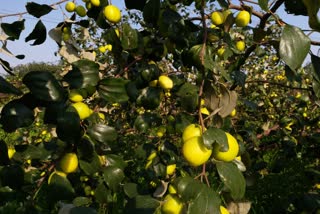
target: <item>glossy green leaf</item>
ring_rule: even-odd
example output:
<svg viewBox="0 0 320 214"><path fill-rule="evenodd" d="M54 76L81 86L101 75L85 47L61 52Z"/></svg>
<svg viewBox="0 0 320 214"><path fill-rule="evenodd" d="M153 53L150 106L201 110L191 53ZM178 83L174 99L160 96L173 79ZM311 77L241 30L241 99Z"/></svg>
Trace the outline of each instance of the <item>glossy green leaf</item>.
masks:
<svg viewBox="0 0 320 214"><path fill-rule="evenodd" d="M17 151L19 150L19 154L21 158L25 160L32 159L45 159L49 158L51 154L45 148L38 146L33 145L29 145L23 149L19 149L19 148L17 145Z"/></svg>
<svg viewBox="0 0 320 214"><path fill-rule="evenodd" d="M35 40L33 44L31 45L39 45L43 43L46 39L47 33L45 25L43 24L41 20L39 20L36 25L32 32L25 38L25 42L28 42L32 40Z"/></svg>
<svg viewBox="0 0 320 214"><path fill-rule="evenodd" d="M43 121L44 119L44 123L51 124L57 124L60 113L61 113L65 112L68 106L67 105L65 102L55 102L53 103L49 103L51 104L46 106Z"/></svg>
<svg viewBox="0 0 320 214"><path fill-rule="evenodd" d="M0 141L0 166L6 165L9 164L9 160L10 162L8 155L8 147L5 141L1 140Z"/></svg>
<svg viewBox="0 0 320 214"><path fill-rule="evenodd" d="M121 156L114 154L109 154L107 155L106 156L106 161L108 166L113 166L121 169L124 170L124 169L127 165L127 164L123 159Z"/></svg>
<svg viewBox="0 0 320 214"><path fill-rule="evenodd" d="M0 77L0 93L12 94L16 95L20 95L22 94L21 90L20 90L6 80L1 76Z"/></svg>
<svg viewBox="0 0 320 214"><path fill-rule="evenodd" d="M78 207L81 206L86 206L91 204L91 199L87 197L83 197L79 196L80 197L75 197L77 198L73 199L73 204Z"/></svg>
<svg viewBox="0 0 320 214"><path fill-rule="evenodd" d="M116 130L112 127L108 126L104 124L95 124L89 127L88 126L87 132L89 136L96 140L100 142L111 142L116 140L117 138L117 134Z"/></svg>
<svg viewBox="0 0 320 214"><path fill-rule="evenodd" d="M2 124L2 128L7 132L12 132L21 127L26 127L32 124L34 120L34 114L33 110L29 108L23 103L19 100L12 100L3 107L1 113L0 123Z"/></svg>
<svg viewBox="0 0 320 214"><path fill-rule="evenodd" d="M223 8L228 8L229 5L227 1L225 0L218 0L219 5Z"/></svg>
<svg viewBox="0 0 320 214"><path fill-rule="evenodd" d="M137 196L138 194L138 185L135 183L125 183L124 186L124 192L129 198L133 198Z"/></svg>
<svg viewBox="0 0 320 214"><path fill-rule="evenodd" d="M155 25L157 23L160 11L160 0L147 0L147 1L144 7L143 12L143 17L145 22L148 23Z"/></svg>
<svg viewBox="0 0 320 214"><path fill-rule="evenodd" d="M26 7L28 13L33 16L37 18L41 18L40 17L49 13L54 9L50 6L45 4L38 4L34 2L27 2Z"/></svg>
<svg viewBox="0 0 320 214"><path fill-rule="evenodd" d="M197 198L201 191L203 187L201 184L201 183L190 177L186 176L187 177L180 177L176 179L175 178L174 185L176 188L178 193L181 197L182 200L186 202L191 200Z"/></svg>
<svg viewBox="0 0 320 214"><path fill-rule="evenodd" d="M144 8L146 1L147 0L137 0L133 2L132 0L125 0L125 2L126 8L131 9L136 9L142 11Z"/></svg>
<svg viewBox="0 0 320 214"><path fill-rule="evenodd" d="M60 176L60 175L56 173L51 176L50 180L48 193L51 197L62 200L67 198L71 199L75 192L70 182L67 177Z"/></svg>
<svg viewBox="0 0 320 214"><path fill-rule="evenodd" d="M261 9L268 12L269 8L268 7L268 0L258 0L259 5Z"/></svg>
<svg viewBox="0 0 320 214"><path fill-rule="evenodd" d="M131 200L129 200L129 202L127 205L126 209L131 211L127 213L138 214L149 214L154 213L155 209L160 206L160 201L156 200L156 199L149 195L139 195L137 196Z"/></svg>
<svg viewBox="0 0 320 214"><path fill-rule="evenodd" d="M104 99L109 102L114 103L116 103L128 101L129 98L126 91L126 86L127 80L126 80L119 78L105 78L99 82L98 89L99 95Z"/></svg>
<svg viewBox="0 0 320 214"><path fill-rule="evenodd" d="M62 101L66 99L66 92L52 73L48 71L32 71L28 73L23 77L23 83L28 87L30 91L34 96L36 98L40 100L49 101Z"/></svg>
<svg viewBox="0 0 320 214"><path fill-rule="evenodd" d="M21 32L25 29L24 23L25 21L25 19L20 20L22 21L16 21L10 24L6 23L1 23L1 26L2 30L10 37L7 39L12 40L18 40L20 37Z"/></svg>
<svg viewBox="0 0 320 214"><path fill-rule="evenodd" d="M229 189L231 197L235 200L239 200L243 198L244 197L246 184L243 174L241 172L234 163L230 162L220 162L216 163L217 168L220 178L227 188Z"/></svg>
<svg viewBox="0 0 320 214"><path fill-rule="evenodd" d="M125 177L124 173L122 169L115 166L109 166L103 169L103 177L109 188L113 190L113 191L117 191L120 185L120 184Z"/></svg>
<svg viewBox="0 0 320 214"><path fill-rule="evenodd" d="M83 88L91 86L96 86L100 78L99 77L99 65L96 63L90 60L84 59L72 63L72 70L67 73L64 77L64 80L69 83L71 88Z"/></svg>
<svg viewBox="0 0 320 214"><path fill-rule="evenodd" d="M152 87L148 87L144 89L143 89L137 99L137 103L139 106L143 106L145 109L149 109L152 110L157 108L160 104L160 94L162 90L159 88Z"/></svg>
<svg viewBox="0 0 320 214"><path fill-rule="evenodd" d="M285 25L285 26L282 33L280 41L279 51L281 59L285 61L285 62L292 70L296 70L297 69L301 66L307 55L310 50L310 46L311 42L308 36L307 36L302 32L300 28L293 26L289 25Z"/></svg>
<svg viewBox="0 0 320 214"><path fill-rule="evenodd" d="M320 98L320 82L318 80L314 79L312 83L313 90L317 98Z"/></svg>
<svg viewBox="0 0 320 214"><path fill-rule="evenodd" d="M209 128L209 129L204 132L202 136L203 140L204 143L206 147L211 149L213 144L216 143L218 143L221 147L222 148L221 151L226 151L230 148L228 148L228 144L227 137L224 131L220 129L212 127Z"/></svg>
<svg viewBox="0 0 320 214"><path fill-rule="evenodd" d="M67 111L65 112L60 112L58 115L57 122L56 131L58 138L64 141L73 142L77 142L80 140L81 136L81 131L80 120L79 115L75 112Z"/></svg>
<svg viewBox="0 0 320 214"><path fill-rule="evenodd" d="M197 197L190 202L188 208L187 212L188 214L199 213L207 214L218 213L220 212L220 207L221 201L219 196L217 192L216 192L212 189L204 185L206 184L201 184L202 188L200 192Z"/></svg>
<svg viewBox="0 0 320 214"><path fill-rule="evenodd" d="M90 175L91 176L100 171L101 169L101 165L100 160L97 154L95 153L94 155L93 153L92 160L90 161L85 160L81 159L79 161L79 165L81 169L86 175Z"/></svg>
<svg viewBox="0 0 320 214"><path fill-rule="evenodd" d="M95 143L91 138L86 135L84 136L77 143L77 150L78 158L85 161L90 162L94 161L97 155L95 151Z"/></svg>
<svg viewBox="0 0 320 214"><path fill-rule="evenodd" d="M122 47L125 50L130 50L138 48L139 40L139 34L137 30L132 28L131 27L129 24L123 24L122 27L121 41Z"/></svg>

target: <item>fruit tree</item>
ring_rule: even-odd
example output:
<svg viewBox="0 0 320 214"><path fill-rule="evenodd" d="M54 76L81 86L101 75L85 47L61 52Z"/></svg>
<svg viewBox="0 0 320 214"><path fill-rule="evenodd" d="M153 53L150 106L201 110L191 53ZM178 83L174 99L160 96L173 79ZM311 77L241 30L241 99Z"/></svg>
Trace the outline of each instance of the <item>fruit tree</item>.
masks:
<svg viewBox="0 0 320 214"><path fill-rule="evenodd" d="M319 41L314 41L311 33L320 33L320 22L317 15L320 5L320 1L302 0L293 1L289 0L124 0L125 8L119 8L106 0L85 0L70 1L62 0L52 5L29 2L25 5L27 13L39 20L25 41L40 46L47 39L53 39L57 44L63 66L54 71L46 69L36 69L26 72L21 79L15 78L13 70L7 61L0 59L1 66L8 72L7 76L0 77L0 93L12 95L2 105L0 121L0 213L138 213L189 214L210 213L319 213L320 165L319 157L320 147L320 101L320 58L312 52L311 47L320 45ZM3 47L2 51L14 56L6 46L7 42L18 40L27 20L18 18L14 23L1 23ZM48 29L40 19L58 7L68 17L52 29ZM286 17L301 15L308 18L307 29L286 23ZM310 64L304 63L308 55L311 60ZM286 14L277 12L282 8L286 9Z"/></svg>

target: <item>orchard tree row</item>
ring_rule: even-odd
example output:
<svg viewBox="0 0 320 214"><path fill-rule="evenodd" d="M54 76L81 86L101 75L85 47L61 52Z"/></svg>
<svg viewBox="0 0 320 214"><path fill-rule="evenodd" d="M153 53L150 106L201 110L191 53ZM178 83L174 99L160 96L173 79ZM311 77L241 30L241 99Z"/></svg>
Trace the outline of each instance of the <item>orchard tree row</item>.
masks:
<svg viewBox="0 0 320 214"><path fill-rule="evenodd" d="M48 39L53 39L57 44L63 66L53 71L45 67L15 74L8 61L0 59L0 63L9 75L0 77L0 93L11 95L1 108L0 127L0 213L161 213L165 214L234 213L316 213L320 210L319 189L320 113L319 109L320 85L320 58L312 53L310 47L320 43L311 39L303 28L285 23L287 16L297 15L307 16L311 33L320 32L320 23L317 15L320 5L320 1L304 0L261 0L257 1L205 0L124 0L125 9L120 9L107 0L62 1L50 5L31 2L26 3L26 12L39 20L25 40L33 46L42 44ZM24 57L10 52L8 41L19 40L21 32L25 29L25 18L11 23L1 23L3 48L1 52L20 59ZM59 6L67 18L52 29L47 29L41 19ZM285 8L286 16L278 13L279 8ZM309 53L311 64L303 64Z"/></svg>

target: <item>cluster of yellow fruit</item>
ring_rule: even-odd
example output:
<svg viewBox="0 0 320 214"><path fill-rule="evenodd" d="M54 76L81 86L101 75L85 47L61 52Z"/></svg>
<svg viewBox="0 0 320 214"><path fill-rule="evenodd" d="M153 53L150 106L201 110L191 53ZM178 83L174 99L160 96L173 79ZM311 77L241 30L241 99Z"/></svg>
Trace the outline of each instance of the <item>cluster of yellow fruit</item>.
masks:
<svg viewBox="0 0 320 214"><path fill-rule="evenodd" d="M65 6L66 11L70 12L74 12L81 17L87 16L86 15L87 12L85 7L81 5L77 5L73 2L69 1L71 2L67 2Z"/></svg>
<svg viewBox="0 0 320 214"><path fill-rule="evenodd" d="M233 13L229 10L225 10L221 12L219 11L214 11L211 15L211 20L213 24L212 28L214 25L218 26L223 24L226 20L229 15ZM235 19L235 22L236 26L240 27L244 27L248 25L250 21L251 17L251 16L249 12L245 10L241 10L237 15Z"/></svg>
<svg viewBox="0 0 320 214"><path fill-rule="evenodd" d="M204 145L202 135L202 129L200 125L196 124L189 124L183 132L182 137L183 144L182 148L182 152L184 157L191 166L199 166L207 162L212 154L215 160L229 162L233 160L237 157L239 150L239 145L236 139L230 134L226 132L225 133L227 137L228 147L228 151L220 151L221 147L220 144L214 143L212 149L209 149Z"/></svg>
<svg viewBox="0 0 320 214"><path fill-rule="evenodd" d="M71 90L69 94L69 100L74 103L70 104L74 107L78 114L81 120L85 119L91 115L93 111L89 107L88 105L83 102L84 99L82 95L76 90Z"/></svg>
<svg viewBox="0 0 320 214"><path fill-rule="evenodd" d="M105 53L108 49L108 51L112 51L112 45L110 44L108 44L104 46L101 46L98 48L101 53Z"/></svg>
<svg viewBox="0 0 320 214"><path fill-rule="evenodd" d="M70 12L74 12L81 17L82 17L86 16L87 12L87 10L90 10L93 6L95 7L99 7L100 5L100 0L83 0L85 3L86 9L84 6L80 5L76 5L74 2L70 1L66 3L65 7L66 11ZM106 19L110 22L115 24L121 21L121 12L119 8L113 5L109 5L105 7L103 11L104 14Z"/></svg>
<svg viewBox="0 0 320 214"><path fill-rule="evenodd" d="M157 156L157 152L155 151L154 151L148 156L147 161L147 163L145 167L145 169L148 169L151 165L153 161ZM173 175L175 172L176 168L176 164L170 164L166 166L166 174L169 176Z"/></svg>

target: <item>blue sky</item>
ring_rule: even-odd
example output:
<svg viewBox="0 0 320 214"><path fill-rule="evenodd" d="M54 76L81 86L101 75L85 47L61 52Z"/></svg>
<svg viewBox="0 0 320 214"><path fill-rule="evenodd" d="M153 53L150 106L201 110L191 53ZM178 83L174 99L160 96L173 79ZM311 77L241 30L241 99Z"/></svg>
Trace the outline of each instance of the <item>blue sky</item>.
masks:
<svg viewBox="0 0 320 214"><path fill-rule="evenodd" d="M39 20L29 15L23 15L22 18L26 19L25 24L26 29L22 33L19 41L15 41L13 42L9 41L7 47L13 54L25 54L25 59L21 60L5 55L1 53L0 57L10 63L12 67L19 64L23 64L33 62L56 62L60 59L58 57L54 56L54 52L57 51L57 45L52 39L48 37L45 43L41 45L35 46L31 46L32 41L28 44L24 42L25 37L32 31L34 26ZM10 0L10 3L0 5L0 15L9 14L22 12L26 11L25 7L26 3L31 1L23 0ZM303 29L309 29L307 17L301 16L297 16L289 15L285 12L283 7L278 10L278 13L282 19L286 22L300 27ZM59 7L57 7L57 10L52 11L47 15L42 17L41 19L45 24L48 30L52 29L60 22L64 20L63 13ZM112 3L117 6L122 10L125 10L124 0L113 0ZM1 22L10 23L19 20L19 16L14 17L2 18ZM41 4L52 4L57 2L59 0L34 0L34 2ZM320 33L315 33L310 37L314 40L320 41ZM258 23L257 19L253 18L252 26L254 26ZM317 54L318 47L313 47L312 51ZM79 4L83 4L82 0L75 0ZM237 5L238 0L234 0L233 3ZM61 9L62 7L64 11L64 4L61 4ZM0 73L4 72L1 66Z"/></svg>

